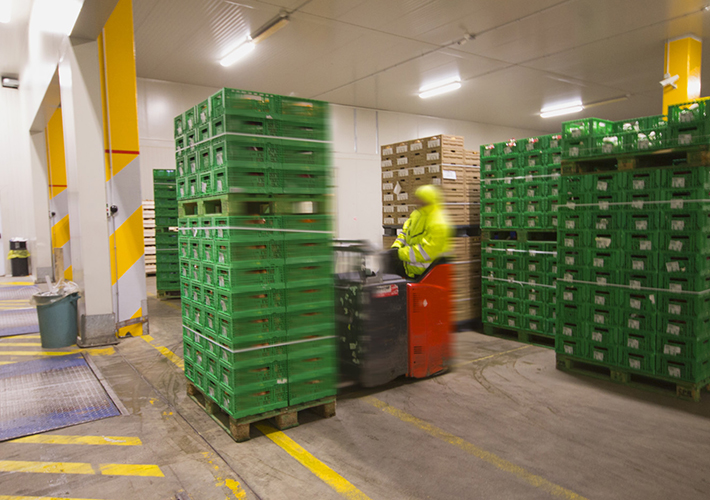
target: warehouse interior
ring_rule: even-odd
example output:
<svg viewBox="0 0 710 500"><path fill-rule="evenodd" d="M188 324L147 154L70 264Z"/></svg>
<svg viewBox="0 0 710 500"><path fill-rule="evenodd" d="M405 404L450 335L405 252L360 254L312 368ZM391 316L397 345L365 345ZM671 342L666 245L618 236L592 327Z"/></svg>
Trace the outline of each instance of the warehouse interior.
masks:
<svg viewBox="0 0 710 500"><path fill-rule="evenodd" d="M390 0L0 0L0 500L435 499L603 499L709 498L710 453L710 110L701 81L710 77L703 36L710 31L710 5L704 0Z"/></svg>

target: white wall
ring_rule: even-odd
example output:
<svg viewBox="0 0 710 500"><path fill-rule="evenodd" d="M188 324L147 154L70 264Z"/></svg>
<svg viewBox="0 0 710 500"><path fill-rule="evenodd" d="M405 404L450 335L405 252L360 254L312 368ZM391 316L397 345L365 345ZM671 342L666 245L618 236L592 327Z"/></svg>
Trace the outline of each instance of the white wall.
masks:
<svg viewBox="0 0 710 500"><path fill-rule="evenodd" d="M344 239L367 239L379 246L381 242L382 226L381 188L379 146L386 144L439 134L459 135L464 137L467 149L477 150L480 144L503 141L512 137L521 138L544 134L544 132L495 126L472 122L443 119L417 115L333 105L331 113L335 172L336 219L337 237ZM138 78L139 133L140 137L143 199L153 199L152 168L174 168L173 118L180 113L204 100L219 89Z"/></svg>

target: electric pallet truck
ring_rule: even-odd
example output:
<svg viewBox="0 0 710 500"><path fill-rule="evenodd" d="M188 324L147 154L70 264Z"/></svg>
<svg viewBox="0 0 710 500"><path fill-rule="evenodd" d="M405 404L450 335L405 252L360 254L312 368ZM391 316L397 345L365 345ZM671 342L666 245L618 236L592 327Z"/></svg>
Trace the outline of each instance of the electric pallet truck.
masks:
<svg viewBox="0 0 710 500"><path fill-rule="evenodd" d="M378 271L380 256L363 241L335 241L336 261L335 289L336 309L336 334L339 338L340 374L341 386L358 384L364 387L372 387L384 384L404 375L411 378L425 378L447 370L452 356L451 280L452 266L445 258L435 260L425 273L415 280L405 279L397 275L385 274Z"/></svg>

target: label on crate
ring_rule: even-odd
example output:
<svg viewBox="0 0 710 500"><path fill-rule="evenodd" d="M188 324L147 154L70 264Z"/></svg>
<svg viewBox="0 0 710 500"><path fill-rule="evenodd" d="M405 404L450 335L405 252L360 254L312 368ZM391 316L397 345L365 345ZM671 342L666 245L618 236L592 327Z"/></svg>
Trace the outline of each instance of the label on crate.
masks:
<svg viewBox="0 0 710 500"><path fill-rule="evenodd" d="M408 158L406 157L402 157L404 158L397 158L397 165L404 165L408 164Z"/></svg>
<svg viewBox="0 0 710 500"><path fill-rule="evenodd" d="M690 145L692 142L692 134L679 134L678 139L678 144L681 145Z"/></svg>
<svg viewBox="0 0 710 500"><path fill-rule="evenodd" d="M675 240L671 240L668 247L670 251L682 251L683 247L683 242L681 241Z"/></svg>
<svg viewBox="0 0 710 500"><path fill-rule="evenodd" d="M671 200L670 203L670 208L673 209L683 209L684 205L684 200L680 199L678 200Z"/></svg>
<svg viewBox="0 0 710 500"><path fill-rule="evenodd" d="M638 142L637 146L639 150L646 150L650 148L650 142L647 137L642 139L639 139Z"/></svg>
<svg viewBox="0 0 710 500"><path fill-rule="evenodd" d="M574 239L569 238L565 238L564 241L565 248L566 247L570 248L574 247Z"/></svg>
<svg viewBox="0 0 710 500"><path fill-rule="evenodd" d="M506 265L506 269L509 270L514 270L514 263L512 262L508 262Z"/></svg>
<svg viewBox="0 0 710 500"><path fill-rule="evenodd" d="M487 321L490 323L493 323L497 322L497 316L492 315L488 315L487 317Z"/></svg>
<svg viewBox="0 0 710 500"><path fill-rule="evenodd" d="M666 329L666 333L677 336L681 335L680 334L680 327L669 323Z"/></svg>
<svg viewBox="0 0 710 500"><path fill-rule="evenodd" d="M671 183L673 188L685 188L685 178L683 177L673 177L672 179L672 183Z"/></svg>
<svg viewBox="0 0 710 500"><path fill-rule="evenodd" d="M683 288L681 284L673 283L674 284L670 284L669 289L672 292L682 292L683 290Z"/></svg>
<svg viewBox="0 0 710 500"><path fill-rule="evenodd" d="M220 275L219 278L218 282L220 287L225 287L225 281L224 276Z"/></svg>
<svg viewBox="0 0 710 500"><path fill-rule="evenodd" d="M605 324L605 316L602 314L594 314L594 319L593 317L594 323L602 324Z"/></svg>
<svg viewBox="0 0 710 500"><path fill-rule="evenodd" d="M505 163L505 168L508 169L514 169L515 167L515 162L511 160L510 160Z"/></svg>
<svg viewBox="0 0 710 500"><path fill-rule="evenodd" d="M604 181L598 181L597 184L597 190L600 191L607 191L608 185L608 183Z"/></svg>
<svg viewBox="0 0 710 500"><path fill-rule="evenodd" d="M675 346L666 344L665 346L664 344L664 354L669 355L681 355L682 351L681 347L679 346Z"/></svg>
<svg viewBox="0 0 710 500"><path fill-rule="evenodd" d="M528 163L528 167L535 167L537 163L535 158L529 158Z"/></svg>
<svg viewBox="0 0 710 500"><path fill-rule="evenodd" d="M513 225L513 220L511 219L509 219L505 221L506 228L507 227L512 227Z"/></svg>
<svg viewBox="0 0 710 500"><path fill-rule="evenodd" d="M595 295L595 305L599 305L604 306L606 305L606 297L602 295Z"/></svg>
<svg viewBox="0 0 710 500"><path fill-rule="evenodd" d="M396 147L396 153L399 154L407 153L408 149L407 145L400 145Z"/></svg>
<svg viewBox="0 0 710 500"><path fill-rule="evenodd" d="M195 185L191 185L190 188L190 194L194 196L195 194L196 196L196 190Z"/></svg>
<svg viewBox="0 0 710 500"><path fill-rule="evenodd" d="M572 329L569 327L564 326L563 329L562 333L567 336L572 336L573 334ZM565 351L566 349L569 346L565 346Z"/></svg>
<svg viewBox="0 0 710 500"><path fill-rule="evenodd" d="M532 320L529 324L530 329L534 331L537 331L537 322L533 321Z"/></svg>
<svg viewBox="0 0 710 500"><path fill-rule="evenodd" d="M570 302L574 301L574 294L571 292L563 292L563 299L566 301Z"/></svg>
<svg viewBox="0 0 710 500"><path fill-rule="evenodd" d="M608 227L608 219L600 219L596 224L596 226L595 226L597 230L606 230Z"/></svg>
<svg viewBox="0 0 710 500"><path fill-rule="evenodd" d="M383 171L382 174L383 179L389 179L394 177L394 172L390 171Z"/></svg>
<svg viewBox="0 0 710 500"><path fill-rule="evenodd" d="M596 342L603 342L603 335L601 332L593 331L592 334L592 340Z"/></svg>
<svg viewBox="0 0 710 500"><path fill-rule="evenodd" d="M223 153L222 151L218 151L215 156L216 163L219 165L222 165L223 163Z"/></svg>
<svg viewBox="0 0 710 500"><path fill-rule="evenodd" d="M635 223L635 228L638 230L647 230L648 228L648 221L646 220L636 220Z"/></svg>
<svg viewBox="0 0 710 500"><path fill-rule="evenodd" d="M192 174L195 174L197 170L196 163L197 162L191 161L190 164L190 169Z"/></svg>
<svg viewBox="0 0 710 500"><path fill-rule="evenodd" d="M565 353L569 355L573 355L574 354L574 350L573 346L567 345L565 345L564 348Z"/></svg>
<svg viewBox="0 0 710 500"><path fill-rule="evenodd" d="M456 171L451 170L447 170L443 169L442 174L443 179L448 180L457 180L457 175Z"/></svg>
<svg viewBox="0 0 710 500"><path fill-rule="evenodd" d="M633 260L632 263L632 269L634 270L638 270L642 271L645 270L645 262L641 260Z"/></svg>
<svg viewBox="0 0 710 500"><path fill-rule="evenodd" d="M641 361L637 359L631 358L629 360L629 364L630 368L635 369L641 369Z"/></svg>
<svg viewBox="0 0 710 500"><path fill-rule="evenodd" d="M640 250L644 251L648 251L652 250L652 242L649 240L643 240L645 241L640 241Z"/></svg>
<svg viewBox="0 0 710 500"><path fill-rule="evenodd" d="M572 157L579 157L580 149L578 146L573 146L569 148L569 156Z"/></svg>
<svg viewBox="0 0 710 500"><path fill-rule="evenodd" d="M562 280L570 282L574 281L574 277L573 274L569 273L565 273Z"/></svg>
<svg viewBox="0 0 710 500"><path fill-rule="evenodd" d="M390 147L389 147L382 150L382 155L388 156L386 155L392 155L393 153L393 149Z"/></svg>
<svg viewBox="0 0 710 500"><path fill-rule="evenodd" d="M530 197L535 197L535 190L533 189L528 189L527 192L527 196Z"/></svg>
<svg viewBox="0 0 710 500"><path fill-rule="evenodd" d="M640 290L641 288L641 281L637 280L630 280L629 283L630 288L631 288L635 290Z"/></svg>
<svg viewBox="0 0 710 500"><path fill-rule="evenodd" d="M632 184L634 190L641 190L645 189L645 180L633 180Z"/></svg>
<svg viewBox="0 0 710 500"><path fill-rule="evenodd" d="M537 301L537 295L534 293L530 293L529 296L528 300L531 301Z"/></svg>
<svg viewBox="0 0 710 500"><path fill-rule="evenodd" d="M628 328L636 330L640 330L640 321L635 319L630 318L628 321ZM638 342L639 341L635 340L636 344L636 348L638 348ZM629 339L629 343L630 342L634 339ZM629 345L629 347L634 347L631 345Z"/></svg>
<svg viewBox="0 0 710 500"><path fill-rule="evenodd" d="M633 200L631 204L632 208L636 209L640 209L639 210L644 208L644 201L640 200Z"/></svg>
<svg viewBox="0 0 710 500"><path fill-rule="evenodd" d="M516 323L514 319L508 319L508 326L511 327L516 327Z"/></svg>
<svg viewBox="0 0 710 500"><path fill-rule="evenodd" d="M511 299L515 298L514 295L515 295L513 291L507 291L507 298L511 298Z"/></svg>
<svg viewBox="0 0 710 500"><path fill-rule="evenodd" d="M408 199L408 193L403 193L405 192L397 194L397 200L400 201L407 201Z"/></svg>
<svg viewBox="0 0 710 500"><path fill-rule="evenodd" d="M433 152L431 153L427 153L426 157L427 159L427 161L438 161L440 158L440 156L438 152Z"/></svg>
<svg viewBox="0 0 710 500"><path fill-rule="evenodd" d="M678 315L682 314L682 310L680 305L676 304L670 304L668 308L669 315L670 314Z"/></svg>
<svg viewBox="0 0 710 500"><path fill-rule="evenodd" d="M566 229L575 229L576 223L576 221L572 220L567 220L566 219L565 224Z"/></svg>
<svg viewBox="0 0 710 500"><path fill-rule="evenodd" d="M671 261L673 262L668 262L666 263L666 267L668 272L680 272L680 266L679 262L675 261Z"/></svg>
<svg viewBox="0 0 710 500"><path fill-rule="evenodd" d="M202 193L207 193L207 184L206 182L202 182L201 185Z"/></svg>
<svg viewBox="0 0 710 500"><path fill-rule="evenodd" d="M434 140L429 140L427 144L428 144L428 148L436 148L441 146L441 142L440 139L432 139Z"/></svg>
<svg viewBox="0 0 710 500"><path fill-rule="evenodd" d="M597 238L596 239L596 247L600 249L606 249L610 247L612 242L612 238L599 237Z"/></svg>
<svg viewBox="0 0 710 500"><path fill-rule="evenodd" d="M392 159L382 160L381 165L383 167L389 167L393 166Z"/></svg>
<svg viewBox="0 0 710 500"><path fill-rule="evenodd" d="M527 211L530 212L536 212L536 209L537 205L531 204L529 204L527 208Z"/></svg>
<svg viewBox="0 0 710 500"><path fill-rule="evenodd" d="M574 266L575 264L575 260L576 260L574 256L565 256L565 264L570 266Z"/></svg>
<svg viewBox="0 0 710 500"><path fill-rule="evenodd" d="M529 277L528 279L530 284L537 284L537 279L533 277Z"/></svg>
<svg viewBox="0 0 710 500"><path fill-rule="evenodd" d="M595 350L593 354L594 359L597 361L604 361L604 352L602 351L597 351Z"/></svg>
<svg viewBox="0 0 710 500"><path fill-rule="evenodd" d="M426 167L416 167L412 168L412 175L424 175L426 172Z"/></svg>
<svg viewBox="0 0 710 500"><path fill-rule="evenodd" d="M537 308L533 307L530 307L529 310L529 315L533 316L537 316L538 315L537 312L538 312Z"/></svg>
<svg viewBox="0 0 710 500"><path fill-rule="evenodd" d="M382 186L382 188L384 191L393 190L394 186L394 184L392 183L383 183Z"/></svg>
<svg viewBox="0 0 710 500"><path fill-rule="evenodd" d="M407 169L399 169L398 172L399 177L405 177L409 176L409 170Z"/></svg>
<svg viewBox="0 0 710 500"><path fill-rule="evenodd" d="M600 210L605 211L609 210L609 207L610 205L608 201L600 201L598 204Z"/></svg>
<svg viewBox="0 0 710 500"><path fill-rule="evenodd" d="M431 165L427 167L428 173L432 173L432 174L441 172L440 171L440 165ZM489 182L488 182L489 184L491 183Z"/></svg>
<svg viewBox="0 0 710 500"><path fill-rule="evenodd" d="M567 202L566 205L567 208L571 210L575 210L576 206L576 203L572 202Z"/></svg>
<svg viewBox="0 0 710 500"><path fill-rule="evenodd" d="M641 301L637 299L630 299L630 307L634 309L640 310L641 308Z"/></svg>
<svg viewBox="0 0 710 500"><path fill-rule="evenodd" d="M205 299L205 305L209 307L211 307L211 300L208 294L207 296L206 294Z"/></svg>
<svg viewBox="0 0 710 500"><path fill-rule="evenodd" d="M671 222L672 230L675 230L680 231L684 230L685 222L684 220L672 220Z"/></svg>
<svg viewBox="0 0 710 500"><path fill-rule="evenodd" d="M606 285L607 283L607 278L604 276L597 276L596 281L597 284Z"/></svg>
<svg viewBox="0 0 710 500"><path fill-rule="evenodd" d="M557 188L552 188L551 191L552 196L558 196L559 194L559 189ZM553 209L553 211L556 211L556 209Z"/></svg>
<svg viewBox="0 0 710 500"><path fill-rule="evenodd" d="M530 263L528 267L530 272L537 272L537 265L533 263L531 265Z"/></svg>
<svg viewBox="0 0 710 500"><path fill-rule="evenodd" d="M676 378L681 378L682 374L680 368L678 367L669 366L668 368L668 372L669 376Z"/></svg>

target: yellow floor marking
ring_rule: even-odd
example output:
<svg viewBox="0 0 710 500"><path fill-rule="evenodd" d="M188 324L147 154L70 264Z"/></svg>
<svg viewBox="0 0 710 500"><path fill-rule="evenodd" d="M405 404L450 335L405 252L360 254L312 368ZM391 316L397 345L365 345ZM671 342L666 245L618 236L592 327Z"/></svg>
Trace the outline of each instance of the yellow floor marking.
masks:
<svg viewBox="0 0 710 500"><path fill-rule="evenodd" d="M0 341L0 347L5 347L9 346L14 347L40 347L42 342L5 342Z"/></svg>
<svg viewBox="0 0 710 500"><path fill-rule="evenodd" d="M112 347L107 348L79 349L75 349L64 351L0 351L0 356L63 356L80 353L86 353L92 355L97 355L101 356L106 355L111 355L115 353L115 349Z"/></svg>
<svg viewBox="0 0 710 500"><path fill-rule="evenodd" d="M30 443L53 444L100 445L131 446L138 446L142 445L140 438L136 437L110 436L85 436L63 435L55 435L42 434L19 438L11 441L13 443Z"/></svg>
<svg viewBox="0 0 710 500"><path fill-rule="evenodd" d="M164 475L157 465L151 465L147 464L143 465L139 464L102 464L99 466L102 475L131 476L139 476L164 477Z"/></svg>
<svg viewBox="0 0 710 500"><path fill-rule="evenodd" d="M0 283L0 286L30 286L34 285L34 282L2 282L4 283Z"/></svg>
<svg viewBox="0 0 710 500"><path fill-rule="evenodd" d="M144 335L140 337L145 340L149 345L157 350L182 370L184 370L184 363L183 359L165 347L157 344L153 344L154 338L149 335Z"/></svg>
<svg viewBox="0 0 710 500"><path fill-rule="evenodd" d="M93 475L95 473L91 465L87 463L59 462L20 461L0 460L0 472L15 472L38 473L75 474L80 474Z"/></svg>
<svg viewBox="0 0 710 500"><path fill-rule="evenodd" d="M499 356L531 347L529 344L524 346L513 349L501 352L478 358L472 360L459 363L452 366L452 368L457 368L469 364L484 360Z"/></svg>
<svg viewBox="0 0 710 500"><path fill-rule="evenodd" d="M366 396L361 400L399 419L404 422L409 423L432 436L453 445L470 454L498 468L515 476L533 486L541 489L556 497L565 498L569 500L587 500L586 498L532 473L496 455L470 443L427 422L394 407L372 396Z"/></svg>
<svg viewBox="0 0 710 500"><path fill-rule="evenodd" d="M19 334L21 335L16 335L4 337L2 337L3 340L8 339L39 339L41 335L37 334Z"/></svg>
<svg viewBox="0 0 710 500"><path fill-rule="evenodd" d="M14 496L0 495L0 500L96 500L94 499L84 499L61 497L44 497Z"/></svg>
<svg viewBox="0 0 710 500"><path fill-rule="evenodd" d="M239 482L228 478L225 482L227 487L233 494L237 500L241 500L247 498L246 492L242 488Z"/></svg>
<svg viewBox="0 0 710 500"><path fill-rule="evenodd" d="M0 365L4 365L13 364L16 362L10 361L0 361Z"/></svg>
<svg viewBox="0 0 710 500"><path fill-rule="evenodd" d="M349 482L311 454L282 432L268 425L258 422L255 426L271 440L283 449L289 454L337 492L346 498L352 500L370 500L367 496Z"/></svg>

